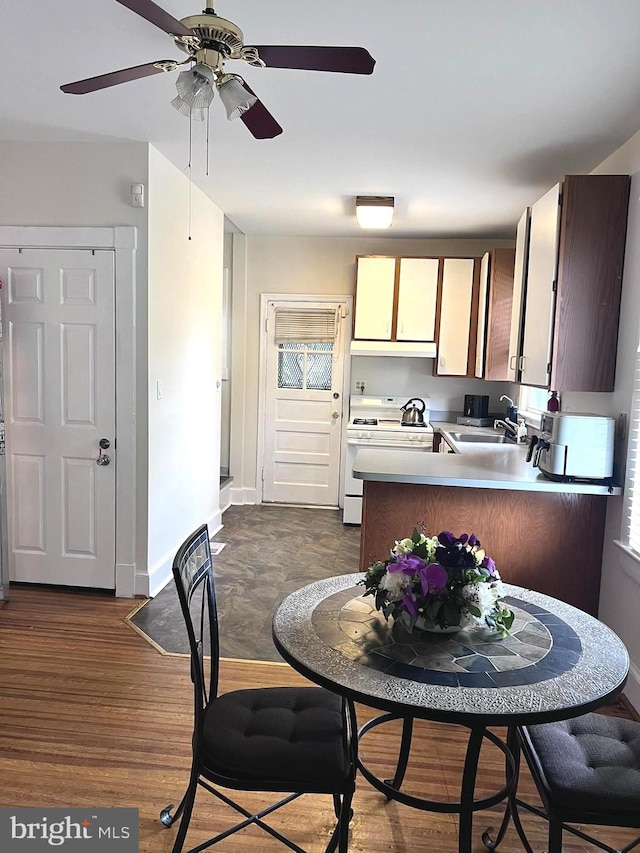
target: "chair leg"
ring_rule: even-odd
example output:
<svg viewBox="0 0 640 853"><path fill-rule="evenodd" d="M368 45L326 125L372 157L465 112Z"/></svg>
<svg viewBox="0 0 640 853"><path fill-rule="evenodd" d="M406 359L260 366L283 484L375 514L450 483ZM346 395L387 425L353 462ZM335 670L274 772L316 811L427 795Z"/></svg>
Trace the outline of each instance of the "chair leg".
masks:
<svg viewBox="0 0 640 853"><path fill-rule="evenodd" d="M348 838L350 821L353 816L353 812L351 807L354 791L354 789L342 795L333 794L334 800L334 808L336 812L337 822L331 837L324 853L334 853L337 849L339 853L348 853Z"/></svg>
<svg viewBox="0 0 640 853"><path fill-rule="evenodd" d="M348 843L350 822L353 815L351 806L354 792L353 788L343 796L341 815L339 821L339 853L348 853Z"/></svg>
<svg viewBox="0 0 640 853"><path fill-rule="evenodd" d="M548 848L548 853L562 853L563 831L563 825L561 820L550 817L549 820Z"/></svg>
<svg viewBox="0 0 640 853"><path fill-rule="evenodd" d="M197 791L197 784L198 778L195 774L190 780L189 785L180 804L173 815L170 814L171 807L169 806L161 812L161 821L165 826L170 827L180 819L180 823L171 853L181 853L188 829Z"/></svg>

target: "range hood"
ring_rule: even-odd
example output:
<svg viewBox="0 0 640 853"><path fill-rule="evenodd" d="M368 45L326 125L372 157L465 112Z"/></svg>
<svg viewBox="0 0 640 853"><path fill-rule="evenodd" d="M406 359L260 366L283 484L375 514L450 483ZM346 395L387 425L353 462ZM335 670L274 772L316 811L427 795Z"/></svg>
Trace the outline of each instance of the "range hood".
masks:
<svg viewBox="0 0 640 853"><path fill-rule="evenodd" d="M371 341L355 340L351 342L351 355L364 356L385 356L410 357L435 358L437 353L435 342L408 342L386 341Z"/></svg>

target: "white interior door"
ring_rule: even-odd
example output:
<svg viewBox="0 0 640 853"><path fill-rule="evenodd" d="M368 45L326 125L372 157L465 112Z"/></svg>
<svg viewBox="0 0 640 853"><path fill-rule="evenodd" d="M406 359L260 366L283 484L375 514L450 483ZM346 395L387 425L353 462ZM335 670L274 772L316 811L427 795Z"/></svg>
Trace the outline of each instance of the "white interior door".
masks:
<svg viewBox="0 0 640 853"><path fill-rule="evenodd" d="M266 349L267 359L265 406L263 474L263 501L338 507L342 430L344 350L340 325L345 320L340 320L334 342L278 343L274 341L274 314L276 303L269 302L267 309ZM343 306L339 304L290 302L287 307L307 310L333 308L341 315Z"/></svg>
<svg viewBox="0 0 640 853"><path fill-rule="evenodd" d="M10 578L17 581L114 589L115 585L115 365L114 336L114 259L112 250L1 249L0 272L4 293L4 379L7 444L7 482ZM96 465L100 455L110 458L110 464ZM108 440L110 447L101 450L100 439Z"/></svg>

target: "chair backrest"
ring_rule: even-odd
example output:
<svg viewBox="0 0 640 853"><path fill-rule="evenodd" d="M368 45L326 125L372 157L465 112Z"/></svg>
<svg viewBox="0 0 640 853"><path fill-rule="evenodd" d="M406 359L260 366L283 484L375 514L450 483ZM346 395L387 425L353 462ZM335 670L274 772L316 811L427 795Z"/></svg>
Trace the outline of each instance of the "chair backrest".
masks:
<svg viewBox="0 0 640 853"><path fill-rule="evenodd" d="M179 548L173 563L173 573L189 639L191 658L191 675L194 686L196 727L201 719L204 708L217 696L219 663L218 621L208 528L204 523L188 537Z"/></svg>

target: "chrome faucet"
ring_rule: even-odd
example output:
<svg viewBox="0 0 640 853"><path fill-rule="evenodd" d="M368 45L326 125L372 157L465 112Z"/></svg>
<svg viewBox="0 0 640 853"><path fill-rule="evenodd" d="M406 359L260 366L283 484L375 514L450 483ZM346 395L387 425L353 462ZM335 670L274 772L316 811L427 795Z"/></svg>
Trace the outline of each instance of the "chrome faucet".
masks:
<svg viewBox="0 0 640 853"><path fill-rule="evenodd" d="M504 428L505 437L512 440L517 441L518 435L518 425L507 418L503 419L498 419L494 421L494 430L500 427Z"/></svg>

